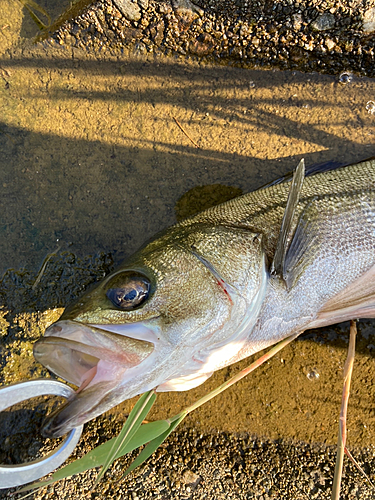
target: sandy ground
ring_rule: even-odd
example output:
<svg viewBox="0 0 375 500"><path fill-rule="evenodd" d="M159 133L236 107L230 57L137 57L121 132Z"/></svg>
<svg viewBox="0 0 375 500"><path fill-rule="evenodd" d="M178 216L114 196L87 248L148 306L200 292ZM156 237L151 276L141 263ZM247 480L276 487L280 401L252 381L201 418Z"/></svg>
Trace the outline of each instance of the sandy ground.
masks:
<svg viewBox="0 0 375 500"><path fill-rule="evenodd" d="M1 227L0 250L3 279L0 286L3 309L1 325L1 382L5 383L46 374L32 359L31 346L64 307L90 283L98 279L152 235L176 221L175 205L190 188L220 184L247 192L293 169L303 156L308 165L326 161L353 162L375 154L375 116L366 109L367 102L375 99L375 80L354 76L348 84L340 83L338 76L216 66L194 60L147 55L94 55L46 43L34 47L29 41L35 30L24 10L9 0L2 0L0 19L0 150ZM307 335L225 394L195 412L150 463L116 488L108 481L98 488L96 498L291 498L328 498L334 460L334 450L323 445L335 445L342 383L342 370L346 353L348 325ZM371 322L361 322L349 416L349 445L357 447L357 453L369 474L374 470L375 414L373 408L375 371ZM185 394L160 395L152 419L168 416L218 385L246 363L216 373L206 384ZM78 455L116 431L133 403L127 402L95 422L88 425ZM34 498L80 498L94 476L90 474L38 494ZM31 456L39 437L26 443L26 432L19 428L19 436L2 448L2 460L9 462ZM345 498L373 498L371 491L350 466L346 475ZM202 190L190 195L187 210L195 210L202 202ZM40 278L36 278L46 256L50 257ZM22 426L3 421L3 429ZM207 200L217 188L204 192Z"/></svg>

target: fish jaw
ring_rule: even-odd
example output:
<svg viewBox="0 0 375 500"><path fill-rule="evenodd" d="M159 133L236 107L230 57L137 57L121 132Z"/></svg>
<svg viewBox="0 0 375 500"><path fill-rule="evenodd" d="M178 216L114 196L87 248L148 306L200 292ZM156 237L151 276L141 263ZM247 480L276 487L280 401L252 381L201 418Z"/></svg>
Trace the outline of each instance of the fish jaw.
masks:
<svg viewBox="0 0 375 500"><path fill-rule="evenodd" d="M47 416L42 432L46 437L60 437L72 429L96 417L125 400L150 390L187 390L204 382L212 373L200 374L193 380L189 379L189 368L193 362L195 371L204 365L199 361L197 365L192 359L198 347L185 342L176 344L167 340L154 324L137 323L116 325L110 324L91 325L69 320L60 320L47 329L44 337L34 344L34 358L57 375L79 387L76 393L64 404ZM176 371L180 383L168 389L163 388L164 384L175 378ZM179 373L182 365L188 373ZM202 331L203 338L211 337Z"/></svg>
<svg viewBox="0 0 375 500"><path fill-rule="evenodd" d="M48 417L43 432L47 437L57 437L108 410L123 400L155 387L158 383L158 376L154 374L154 380L148 381L141 375L152 371L158 357L169 348L152 327L141 324L119 325L119 333L113 331L105 331L105 324L98 328L73 321L58 321L47 329L44 337L34 344L34 358L57 375L78 387L75 395Z"/></svg>
<svg viewBox="0 0 375 500"><path fill-rule="evenodd" d="M163 384L174 378L174 374L180 370L181 365L186 366L192 358L197 347L183 343L178 345L165 339L154 325L146 325L141 322L129 324L109 324L91 325L68 320L60 320L46 330L45 336L34 344L34 358L55 374L77 386L78 390L67 402L48 415L41 432L47 437L60 437L72 429L96 417L127 399L153 389L163 391ZM183 373L178 387L172 387L166 390L187 390L204 382L211 374L200 375L193 381L183 379L190 374ZM198 366L203 366L199 361Z"/></svg>
<svg viewBox="0 0 375 500"><path fill-rule="evenodd" d="M142 341L127 337L125 333L123 337L113 335L103 335L105 329L101 330L84 324L72 321L58 321L46 330L44 338L38 341L34 346L34 355L38 361L62 378L80 387L84 384L87 377L87 372L96 369L96 381L106 378L105 372L110 370L110 365L121 365L124 369L128 369L138 364L151 354L153 347L151 343Z"/></svg>

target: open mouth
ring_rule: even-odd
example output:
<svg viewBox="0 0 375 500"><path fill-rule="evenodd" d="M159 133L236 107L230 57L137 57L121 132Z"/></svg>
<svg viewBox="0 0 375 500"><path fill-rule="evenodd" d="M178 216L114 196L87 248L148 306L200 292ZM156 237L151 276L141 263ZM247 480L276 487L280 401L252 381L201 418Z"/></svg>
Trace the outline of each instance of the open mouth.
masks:
<svg viewBox="0 0 375 500"><path fill-rule="evenodd" d="M38 341L34 346L34 355L37 361L41 363L55 374L78 387L77 393L90 386L107 381L123 380L124 372L141 364L154 351L154 343L133 337L146 337L153 340L154 333L141 325L114 325L120 327L116 330L113 325L108 325L111 331L107 331L107 325L91 326L72 321L59 321L46 330L44 338Z"/></svg>
<svg viewBox="0 0 375 500"><path fill-rule="evenodd" d="M113 407L127 397L123 397L124 385L151 371L159 342L153 330L140 323L126 325L86 325L75 321L63 320L54 324L47 329L44 337L34 344L34 358L58 376L78 387L75 394L63 405L48 416L42 431L46 437L57 437Z"/></svg>

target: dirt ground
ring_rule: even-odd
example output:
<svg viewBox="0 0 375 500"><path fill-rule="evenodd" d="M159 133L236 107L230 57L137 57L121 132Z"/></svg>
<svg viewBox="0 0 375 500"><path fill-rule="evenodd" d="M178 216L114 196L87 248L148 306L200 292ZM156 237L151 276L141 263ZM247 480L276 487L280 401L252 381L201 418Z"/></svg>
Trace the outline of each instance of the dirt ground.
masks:
<svg viewBox="0 0 375 500"><path fill-rule="evenodd" d="M1 212L0 247L2 280L0 290L3 306L0 340L2 384L46 374L33 360L30 346L59 315L62 307L158 231L175 222L179 199L190 189L218 184L248 192L292 170L303 157L308 165L329 161L348 163L375 155L375 116L365 108L375 97L375 80L352 75L348 83L340 83L338 75L215 66L192 59L131 54L102 57L50 44L31 45L31 37L35 31L26 11L10 0L2 0L0 14L0 208ZM240 383L190 416L184 429L209 435L217 432L237 435L245 433L270 440L336 444L343 371L349 328L347 324L306 335ZM361 322L349 411L348 445L373 449L375 438L374 382L375 374L373 323ZM218 372L202 386L187 393L160 395L152 419L168 417L221 383L250 360ZM202 192L209 200L219 188L191 192L184 215L202 205ZM123 420L132 404L128 402L113 410L106 421ZM44 261L43 274L37 275Z"/></svg>

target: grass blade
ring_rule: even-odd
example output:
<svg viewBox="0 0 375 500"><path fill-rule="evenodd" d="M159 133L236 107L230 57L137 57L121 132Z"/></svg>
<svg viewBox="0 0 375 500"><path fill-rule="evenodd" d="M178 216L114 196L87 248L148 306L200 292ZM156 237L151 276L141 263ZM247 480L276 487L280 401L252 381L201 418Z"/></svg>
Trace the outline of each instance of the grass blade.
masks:
<svg viewBox="0 0 375 500"><path fill-rule="evenodd" d="M121 478L121 479L128 475L134 469L139 466L153 454L156 450L175 429L179 424L186 416L187 414L186 412L182 412L179 417L171 423L169 428L163 433L158 436L148 443L138 456L132 463L125 472Z"/></svg>
<svg viewBox="0 0 375 500"><path fill-rule="evenodd" d="M115 457L119 450L131 441L135 433L140 427L143 421L149 412L156 399L155 391L151 390L141 396L130 413L121 431L115 440L109 454L108 454L102 468L95 481L93 488L95 487L108 469L115 459Z"/></svg>
<svg viewBox="0 0 375 500"><path fill-rule="evenodd" d="M369 477L363 469L359 464L354 458L347 448L345 446L345 453L349 459L350 459L353 464L362 475L365 480L367 480L372 489L375 490L375 486L372 482Z"/></svg>
<svg viewBox="0 0 375 500"><path fill-rule="evenodd" d="M339 429L338 444L334 476L331 500L339 500L340 496L341 482L342 477L343 461L346 445L346 423L347 411L350 389L351 380L353 368L355 352L355 342L357 331L355 319L350 322L350 337L347 357L344 368L344 384L343 389L341 409L339 423Z"/></svg>

